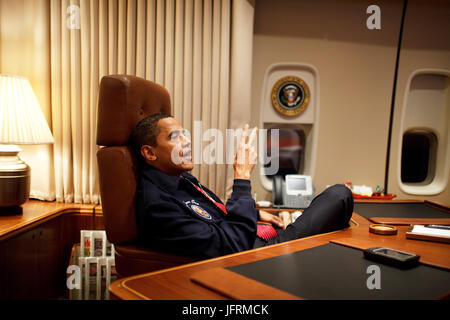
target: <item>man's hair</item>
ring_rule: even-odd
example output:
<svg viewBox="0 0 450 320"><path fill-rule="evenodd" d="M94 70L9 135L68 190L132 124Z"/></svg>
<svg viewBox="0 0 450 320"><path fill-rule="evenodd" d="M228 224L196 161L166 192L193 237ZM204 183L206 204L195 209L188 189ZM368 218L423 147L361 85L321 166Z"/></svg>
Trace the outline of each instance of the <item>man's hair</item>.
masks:
<svg viewBox="0 0 450 320"><path fill-rule="evenodd" d="M131 146L135 153L139 159L141 155L141 149L143 145L157 146L157 141L156 139L160 132L160 130L157 125L158 121L161 119L172 117L173 116L163 113L158 113L149 116L139 121L134 128L131 134L130 138L130 142Z"/></svg>

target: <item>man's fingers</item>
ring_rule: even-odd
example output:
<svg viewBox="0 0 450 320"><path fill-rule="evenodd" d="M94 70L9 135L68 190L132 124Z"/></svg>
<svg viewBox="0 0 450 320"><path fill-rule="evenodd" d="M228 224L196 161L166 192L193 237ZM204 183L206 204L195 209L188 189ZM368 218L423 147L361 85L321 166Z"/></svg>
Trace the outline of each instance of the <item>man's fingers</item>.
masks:
<svg viewBox="0 0 450 320"><path fill-rule="evenodd" d="M235 155L235 163L243 164L247 162L251 164L256 164L257 159L257 155L254 143L256 139L257 135L258 127L253 128L250 134L249 139L247 144L246 142L247 138L249 129L249 125L247 123L243 128L242 133L238 147L238 149Z"/></svg>
<svg viewBox="0 0 450 320"><path fill-rule="evenodd" d="M285 227L282 221L278 216L272 215L271 216L271 220L270 218L271 222L270 220L271 223L280 227L283 228Z"/></svg>
<svg viewBox="0 0 450 320"><path fill-rule="evenodd" d="M256 126L252 131L250 135L248 144L250 145L254 145L253 144L256 138L256 134L258 129Z"/></svg>
<svg viewBox="0 0 450 320"><path fill-rule="evenodd" d="M281 227L283 227L283 223L282 221L279 217L275 216L274 217L272 222L277 225Z"/></svg>
<svg viewBox="0 0 450 320"><path fill-rule="evenodd" d="M240 146L244 146L245 144L246 138L248 134L248 131L249 125L247 124L246 123L243 129L240 141Z"/></svg>

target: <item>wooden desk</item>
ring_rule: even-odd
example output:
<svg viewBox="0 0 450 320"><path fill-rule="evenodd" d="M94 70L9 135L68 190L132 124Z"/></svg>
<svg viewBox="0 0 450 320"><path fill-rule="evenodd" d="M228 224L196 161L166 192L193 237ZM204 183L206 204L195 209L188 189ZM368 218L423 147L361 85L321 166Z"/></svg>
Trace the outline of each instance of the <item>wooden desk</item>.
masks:
<svg viewBox="0 0 450 320"><path fill-rule="evenodd" d="M450 208L444 204L423 200L355 200L355 211L358 212L374 223L381 224L400 225L421 224L439 224L450 225ZM358 205L367 205L376 209L377 212L373 212L375 215L368 216L361 211L358 211ZM402 212L398 217L390 216L389 213L393 207Z"/></svg>
<svg viewBox="0 0 450 320"><path fill-rule="evenodd" d="M218 292L207 288L194 281L199 272L229 267L261 260L326 244L332 241L354 247L363 247L384 246L419 254L422 263L450 269L450 248L448 244L405 239L405 233L409 227L405 226L398 226L399 232L394 236L386 236L369 233L368 226L372 223L354 212L352 219L352 226L345 230L319 235L243 252L208 260L168 269L121 279L113 283L110 288L112 295L120 299L152 299L159 300L194 299L208 300L221 299L225 300L230 298L249 299L288 299L287 296L277 296L268 287L263 290L237 290L243 294L235 296L236 292Z"/></svg>
<svg viewBox="0 0 450 320"><path fill-rule="evenodd" d="M69 203L49 202L34 200L28 200L22 207L22 212L17 214L12 214L2 215L0 210L0 241L13 236L18 233L21 233L27 230L45 222L67 213L74 213L92 215L95 205L77 204Z"/></svg>
<svg viewBox="0 0 450 320"><path fill-rule="evenodd" d="M80 229L103 229L103 217L95 212L96 205L50 202L31 200L25 203L20 214L0 215L0 300L9 299L55 299L65 296L66 288L65 279L71 251L73 244L80 241Z"/></svg>

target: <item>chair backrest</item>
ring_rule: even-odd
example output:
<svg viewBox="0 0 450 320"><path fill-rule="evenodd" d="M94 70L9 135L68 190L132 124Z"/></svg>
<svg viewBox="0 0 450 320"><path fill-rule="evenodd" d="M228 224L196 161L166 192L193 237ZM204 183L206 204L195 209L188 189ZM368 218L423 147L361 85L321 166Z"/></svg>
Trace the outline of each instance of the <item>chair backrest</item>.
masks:
<svg viewBox="0 0 450 320"><path fill-rule="evenodd" d="M127 75L110 75L102 78L99 91L97 134L97 145L102 146L97 153L100 189L106 233L110 243L129 243L137 240L137 231L135 211L135 196L137 185L138 173L137 160L128 144L130 135L136 123L149 115L161 112L169 114L171 110L169 94L165 88L153 82L138 77Z"/></svg>

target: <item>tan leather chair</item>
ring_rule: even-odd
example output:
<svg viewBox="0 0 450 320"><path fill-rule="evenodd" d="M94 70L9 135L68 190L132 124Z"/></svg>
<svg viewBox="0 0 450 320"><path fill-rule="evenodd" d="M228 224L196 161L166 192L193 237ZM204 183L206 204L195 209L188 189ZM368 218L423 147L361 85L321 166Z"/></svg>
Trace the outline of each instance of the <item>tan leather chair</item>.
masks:
<svg viewBox="0 0 450 320"><path fill-rule="evenodd" d="M97 144L104 147L97 152L100 188L105 227L108 240L115 245L115 257L116 269L120 277L143 273L175 266L193 261L194 259L157 252L137 245L137 230L135 212L135 196L138 178L137 162L131 149L128 145L130 135L136 123L147 116L158 112L171 113L170 97L166 89L155 83L138 77L126 75L112 75L103 77L100 84L97 135Z"/></svg>

